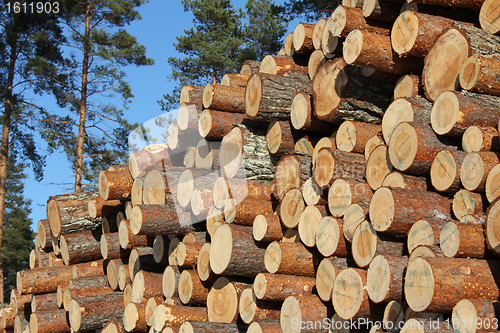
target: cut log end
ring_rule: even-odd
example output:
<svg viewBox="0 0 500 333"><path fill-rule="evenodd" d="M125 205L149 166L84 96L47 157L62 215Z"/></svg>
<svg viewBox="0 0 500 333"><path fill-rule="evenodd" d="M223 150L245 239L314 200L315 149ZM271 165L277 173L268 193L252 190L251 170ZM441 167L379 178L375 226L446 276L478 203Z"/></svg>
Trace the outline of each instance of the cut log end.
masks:
<svg viewBox="0 0 500 333"><path fill-rule="evenodd" d="M492 34L497 34L500 30L500 21L498 15L498 0L486 0L482 5L480 10L479 17L479 21L482 29Z"/></svg>
<svg viewBox="0 0 500 333"><path fill-rule="evenodd" d="M379 303L383 301L387 296L389 292L390 284L392 279L391 274L391 269L387 260L384 255L379 255L374 258L370 264L367 274L367 284L368 294L371 300L375 303Z"/></svg>
<svg viewBox="0 0 500 333"><path fill-rule="evenodd" d="M70 304L69 305L69 319L71 328L76 332L78 332L80 328L81 324L81 319L82 319L80 306L76 300L71 300Z"/></svg>
<svg viewBox="0 0 500 333"><path fill-rule="evenodd" d="M295 129L300 130L305 124L308 119L308 110L310 110L310 105L308 100L304 94L297 94L294 98L291 108L291 121L292 125Z"/></svg>
<svg viewBox="0 0 500 333"><path fill-rule="evenodd" d="M104 171L101 171L99 175L98 185L99 189L99 193L103 200L108 200L109 192L109 185L108 180Z"/></svg>
<svg viewBox="0 0 500 333"><path fill-rule="evenodd" d="M445 91L438 96L433 105L431 113L431 123L432 127L437 134L442 135L448 134L457 121L460 112L460 108L459 101L457 97L453 92L449 91Z"/></svg>
<svg viewBox="0 0 500 333"><path fill-rule="evenodd" d="M408 264L404 286L406 301L412 310L416 312L425 311L430 304L434 295L434 276L430 265L424 258L416 258Z"/></svg>
<svg viewBox="0 0 500 333"><path fill-rule="evenodd" d="M486 239L489 246L497 255L500 255L500 199L496 199L489 208L487 217L486 222Z"/></svg>
<svg viewBox="0 0 500 333"><path fill-rule="evenodd" d="M211 106L213 98L213 94L214 94L213 88L211 84L207 84L204 89L203 94L203 105L205 108L209 108Z"/></svg>
<svg viewBox="0 0 500 333"><path fill-rule="evenodd" d="M232 249L232 235L231 228L226 223L218 228L212 240L212 244L210 248L210 266L212 271L216 274L221 274L227 267L231 259Z"/></svg>
<svg viewBox="0 0 500 333"><path fill-rule="evenodd" d="M259 111L260 106L262 97L262 83L259 74L254 74L249 79L245 93L245 97L246 113L252 117L256 116Z"/></svg>
<svg viewBox="0 0 500 333"><path fill-rule="evenodd" d="M336 314L341 318L345 320L348 320L352 318L356 315L362 304L363 300L364 287L362 278L356 270L351 268L348 268L341 271L336 277L332 292L332 302L334 306Z"/></svg>
<svg viewBox="0 0 500 333"><path fill-rule="evenodd" d="M359 30L352 30L346 38L343 47L343 56L345 61L349 64L353 64L359 56L361 51L363 47L363 33Z"/></svg>
<svg viewBox="0 0 500 333"><path fill-rule="evenodd" d="M418 36L419 28L419 21L417 17L413 11L406 11L401 14L397 18L394 23L391 32L391 42L393 50L400 55L407 54L414 46L416 40Z"/></svg>
<svg viewBox="0 0 500 333"><path fill-rule="evenodd" d="M391 136L391 140L389 142L388 152L391 163L395 168L401 171L405 171L412 165L417 153L419 145L417 134L414 128L408 123L400 123L394 130Z"/></svg>
<svg viewBox="0 0 500 333"><path fill-rule="evenodd" d="M394 199L390 189L383 187L377 190L374 194L370 203L370 219L374 229L378 231L384 231L388 229L392 221L392 217L394 216L394 211L395 207L394 203Z"/></svg>
<svg viewBox="0 0 500 333"><path fill-rule="evenodd" d="M483 181L485 170L485 164L480 154L476 152L470 152L464 159L461 166L460 171L460 179L463 186L467 189L472 191L477 189Z"/></svg>
<svg viewBox="0 0 500 333"><path fill-rule="evenodd" d="M375 256L377 245L377 240L378 240L376 232L368 221L364 221L357 227L355 231L353 236L352 247L352 254L354 259L356 263L359 267L367 267Z"/></svg>
<svg viewBox="0 0 500 333"><path fill-rule="evenodd" d="M461 87L465 90L472 90L475 86L478 81L481 71L480 64L477 56L471 56L463 63L459 73L459 79Z"/></svg>
<svg viewBox="0 0 500 333"><path fill-rule="evenodd" d="M454 156L451 152L447 150L443 150L435 157L430 170L430 176L432 184L437 191L444 192L449 190L455 182L458 170L457 163Z"/></svg>
<svg viewBox="0 0 500 333"><path fill-rule="evenodd" d="M281 260L281 249L278 242L272 242L266 249L264 260L265 266L268 272L271 273L276 273L278 270L280 266Z"/></svg>

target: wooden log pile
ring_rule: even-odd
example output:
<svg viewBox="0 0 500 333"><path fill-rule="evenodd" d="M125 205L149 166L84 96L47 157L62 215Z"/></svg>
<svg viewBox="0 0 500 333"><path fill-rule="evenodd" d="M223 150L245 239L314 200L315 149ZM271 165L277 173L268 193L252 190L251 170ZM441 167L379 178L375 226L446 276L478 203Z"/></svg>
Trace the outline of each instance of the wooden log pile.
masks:
<svg viewBox="0 0 500 333"><path fill-rule="evenodd" d="M500 39L494 34L496 1L418 0L402 6L395 1L345 1L331 15L313 24L300 23L288 37L279 55L268 55L260 62L246 61L238 74L226 74L220 84L183 87L177 123L167 128L168 143L151 145L130 154L128 166L115 166L99 175L99 192L53 196L47 203L47 219L38 223L37 246L30 257L30 270L18 272L17 288L12 291L10 307L2 310L2 330L21 332L341 332L497 332L500 307L500 156L499 146L500 88L498 77ZM478 17L484 30L476 28Z"/></svg>

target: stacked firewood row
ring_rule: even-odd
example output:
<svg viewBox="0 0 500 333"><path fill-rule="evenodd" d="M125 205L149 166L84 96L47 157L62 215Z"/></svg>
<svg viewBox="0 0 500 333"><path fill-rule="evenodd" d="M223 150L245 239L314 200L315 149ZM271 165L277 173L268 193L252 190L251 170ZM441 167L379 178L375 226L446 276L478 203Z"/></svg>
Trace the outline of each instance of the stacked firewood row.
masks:
<svg viewBox="0 0 500 333"><path fill-rule="evenodd" d="M67 194L48 198L46 219L38 224L37 245L30 258L31 270L18 272L17 288L12 291L10 307L1 312L4 331L49 332L91 331L114 332L400 332L488 332L497 330L500 292L500 166L499 155L500 86L498 76L500 38L476 27L477 21L495 23L493 2L419 0L406 4L367 0L345 2L327 19L297 25L278 55L269 55L260 62L246 61L239 74L226 74L220 83L182 88L177 124L169 125L166 135L169 143L150 145L130 154L128 166L116 166L100 173L98 193ZM370 321L381 325L362 325Z"/></svg>

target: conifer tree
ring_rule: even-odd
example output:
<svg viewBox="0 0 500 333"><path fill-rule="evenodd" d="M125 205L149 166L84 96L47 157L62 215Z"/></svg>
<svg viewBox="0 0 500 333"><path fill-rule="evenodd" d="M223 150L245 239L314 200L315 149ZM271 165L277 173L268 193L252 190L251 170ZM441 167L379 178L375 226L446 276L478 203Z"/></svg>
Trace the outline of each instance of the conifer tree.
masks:
<svg viewBox="0 0 500 333"><path fill-rule="evenodd" d="M338 0L289 0L281 7L286 15L288 15L292 18L299 18L308 21L312 22L316 21L320 18L328 18L338 5L342 4L342 1Z"/></svg>
<svg viewBox="0 0 500 333"><path fill-rule="evenodd" d="M53 85L59 89L56 93L58 104L69 109L70 114L58 117L47 115L41 135L48 141L51 151L62 147L75 172L74 191L79 192L85 184L84 179L91 181L97 180L98 171L104 169L111 164L118 164L126 158L127 146L127 135L135 128L124 119L124 112L121 107L125 108L133 96L129 85L125 78L124 68L129 65L143 66L154 64L153 60L146 57L145 47L126 31L125 27L133 21L141 19L137 9L149 0L67 0L62 2L63 12L62 19L70 35L67 42L60 46L69 54L62 65L54 66L47 64L38 68L38 75L46 79L47 85ZM119 96L123 101L123 105L119 107L108 102L109 98Z"/></svg>

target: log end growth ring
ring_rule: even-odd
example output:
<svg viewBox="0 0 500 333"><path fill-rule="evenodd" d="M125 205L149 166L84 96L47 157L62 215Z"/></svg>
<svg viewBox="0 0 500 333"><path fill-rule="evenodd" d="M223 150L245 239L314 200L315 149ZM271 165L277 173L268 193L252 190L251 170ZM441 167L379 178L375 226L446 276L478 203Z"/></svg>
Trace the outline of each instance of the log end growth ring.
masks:
<svg viewBox="0 0 500 333"><path fill-rule="evenodd" d="M432 269L429 263L423 258L418 257L408 264L404 285L406 302L413 311L418 312L425 311L431 302L434 294L434 283L435 283Z"/></svg>
<svg viewBox="0 0 500 333"><path fill-rule="evenodd" d="M408 53L413 47L418 36L419 22L417 17L413 11L406 11L401 13L395 21L391 30L391 42L393 50L400 55Z"/></svg>
<svg viewBox="0 0 500 333"><path fill-rule="evenodd" d="M262 91L262 82L259 74L256 73L252 75L248 81L246 90L245 91L245 104L246 112L250 117L254 117L258 114L260 107L263 92Z"/></svg>
<svg viewBox="0 0 500 333"><path fill-rule="evenodd" d="M388 149L389 157L392 165L400 171L406 171L413 163L417 153L419 145L417 134L415 130L410 123L405 122L399 124L394 130L391 136Z"/></svg>
<svg viewBox="0 0 500 333"><path fill-rule="evenodd" d="M353 64L360 55L363 45L363 33L357 29L350 32L346 38L343 47L343 57L347 64Z"/></svg>

